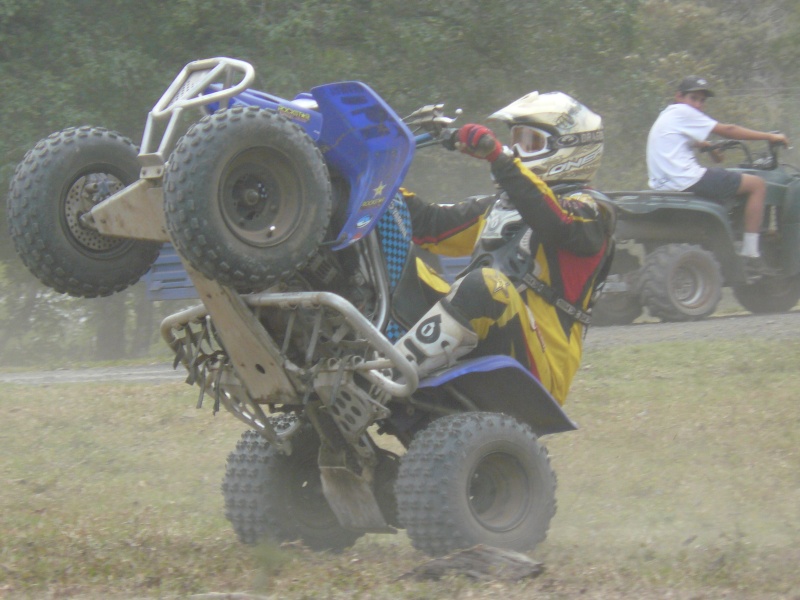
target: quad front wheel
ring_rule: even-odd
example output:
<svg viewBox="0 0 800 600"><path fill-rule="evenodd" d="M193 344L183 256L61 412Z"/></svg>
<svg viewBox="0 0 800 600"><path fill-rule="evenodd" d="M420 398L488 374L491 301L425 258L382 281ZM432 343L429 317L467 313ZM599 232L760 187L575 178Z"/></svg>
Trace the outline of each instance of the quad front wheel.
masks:
<svg viewBox="0 0 800 600"><path fill-rule="evenodd" d="M722 294L722 276L719 264L712 253L697 245L683 244L670 244L657 248L646 257L640 282L642 304L648 308L651 316L667 321L684 321L699 320L709 316L715 311Z"/></svg>
<svg viewBox="0 0 800 600"><path fill-rule="evenodd" d="M511 417L496 413L474 412L442 417L416 435L402 459L395 489L400 520L415 547L431 555L438 555L481 544L519 551L531 550L544 539L555 511L556 480L545 448L541 446L530 428Z"/></svg>
<svg viewBox="0 0 800 600"><path fill-rule="evenodd" d="M277 113L252 107L235 107L206 117L189 129L171 155L165 181L165 217L171 238L182 256L207 277L244 293L264 289L303 265L318 248L326 233L332 208L332 194L329 174L321 153L313 141L302 129Z"/></svg>
<svg viewBox="0 0 800 600"><path fill-rule="evenodd" d="M106 296L132 285L150 268L158 255L160 244L151 242L106 236L98 232L83 218L96 205L138 179L140 168L137 158L138 151L131 141L117 133L101 128L85 126L57 132L37 143L18 166L10 184L8 199L9 230L19 256L32 273L43 283L59 292L79 297Z"/></svg>

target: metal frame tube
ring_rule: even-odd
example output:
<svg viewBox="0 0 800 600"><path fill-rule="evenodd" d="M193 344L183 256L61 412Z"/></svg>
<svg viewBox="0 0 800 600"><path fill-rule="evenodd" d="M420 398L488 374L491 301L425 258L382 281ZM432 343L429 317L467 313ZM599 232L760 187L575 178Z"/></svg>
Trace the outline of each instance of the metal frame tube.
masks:
<svg viewBox="0 0 800 600"><path fill-rule="evenodd" d="M337 294L326 291L276 293L266 292L241 296L245 303L251 307L276 307L290 310L298 307L313 309L328 308L337 312L374 348L385 357L359 363L354 369L360 372L372 383L394 397L408 397L417 389L419 381L416 370L413 365L381 332L349 302ZM173 330L204 317L209 313L204 305L198 305L165 318L161 325L161 335L173 350L178 340L173 334ZM395 381L380 372L390 368L396 369L402 377L403 383Z"/></svg>

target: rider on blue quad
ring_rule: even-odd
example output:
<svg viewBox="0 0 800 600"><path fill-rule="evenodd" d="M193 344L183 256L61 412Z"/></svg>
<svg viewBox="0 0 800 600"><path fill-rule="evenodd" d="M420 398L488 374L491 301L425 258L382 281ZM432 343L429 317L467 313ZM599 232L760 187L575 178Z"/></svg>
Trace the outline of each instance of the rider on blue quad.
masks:
<svg viewBox="0 0 800 600"><path fill-rule="evenodd" d="M532 92L490 116L510 126L512 147L504 147L490 129L472 123L459 128L453 142L462 153L490 162L492 176L501 190L497 196L475 197L453 205L428 204L406 189L401 191L411 214L414 243L434 253L453 256L473 254L470 266L451 287L424 268L416 269L421 280L441 298L396 344L416 366L421 378L463 356L510 355L523 364L562 405L565 401L572 379L579 366L594 291L604 278L613 253L613 213L598 196L583 187L599 168L603 147L602 118L566 94Z"/></svg>

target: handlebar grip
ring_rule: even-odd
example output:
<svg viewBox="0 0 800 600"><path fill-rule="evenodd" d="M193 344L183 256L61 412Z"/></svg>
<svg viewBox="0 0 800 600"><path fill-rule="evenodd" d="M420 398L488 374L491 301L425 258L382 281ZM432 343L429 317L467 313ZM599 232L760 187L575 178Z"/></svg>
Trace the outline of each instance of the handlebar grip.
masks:
<svg viewBox="0 0 800 600"><path fill-rule="evenodd" d="M442 146L448 150L454 151L456 148L457 135L459 130L458 128L447 128L442 131L441 140L442 138Z"/></svg>

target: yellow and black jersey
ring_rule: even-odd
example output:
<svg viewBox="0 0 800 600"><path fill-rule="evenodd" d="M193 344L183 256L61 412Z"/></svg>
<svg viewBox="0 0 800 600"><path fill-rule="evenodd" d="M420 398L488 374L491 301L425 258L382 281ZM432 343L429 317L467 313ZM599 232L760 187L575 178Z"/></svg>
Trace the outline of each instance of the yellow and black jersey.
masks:
<svg viewBox="0 0 800 600"><path fill-rule="evenodd" d="M529 230L522 236L515 236L515 244L525 244L518 250L528 256L529 273L512 273L501 264L481 264L486 291L485 298L451 298L451 303L461 306L481 339L492 346L492 352L505 351L530 369L559 402L563 403L582 354L584 324L562 308L566 305L588 312L593 293L606 260L612 254L609 217L586 192L556 195L544 181L514 158L501 156L492 165L493 176ZM406 189L402 194L411 213L414 243L434 253L449 256L469 256L478 246L492 208L499 197L476 197L451 205L428 204ZM434 285L431 273L418 267L418 274L429 286ZM524 282L523 274L539 282L539 293ZM523 331L502 331L509 326ZM469 288L474 297L476 288L473 283ZM561 309L555 299L563 301Z"/></svg>
<svg viewBox="0 0 800 600"><path fill-rule="evenodd" d="M446 256L469 256L473 250L484 226L486 214L496 200L494 196L473 197L454 204L444 205L433 204L426 202L407 190L401 189L405 201L410 211L412 226L412 239L415 244L435 254Z"/></svg>

